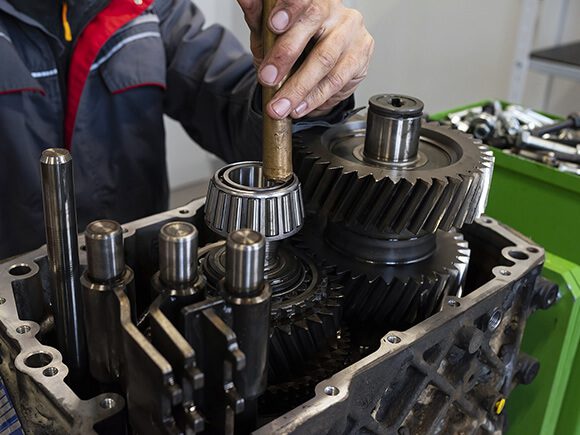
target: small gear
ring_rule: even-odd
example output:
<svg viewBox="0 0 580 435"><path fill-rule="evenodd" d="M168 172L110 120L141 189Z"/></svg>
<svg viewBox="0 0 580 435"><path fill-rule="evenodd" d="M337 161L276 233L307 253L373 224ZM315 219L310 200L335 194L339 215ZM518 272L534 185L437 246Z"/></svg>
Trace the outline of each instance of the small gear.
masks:
<svg viewBox="0 0 580 435"><path fill-rule="evenodd" d="M465 223L470 223L482 214L485 208L494 162L493 154L488 148L469 136L436 123L425 123L421 126L417 158L407 163L391 164L366 158L364 152L366 129L366 121L352 121L323 132L319 128L303 132L295 139L295 169L301 181L307 210L327 216L330 222L339 222L368 231L398 234L407 231L414 235L423 232L433 233L438 229L447 231L454 227L459 228Z"/></svg>
<svg viewBox="0 0 580 435"><path fill-rule="evenodd" d="M443 297L457 292L465 278L470 252L468 245L461 234L454 231L450 232L438 231L430 243L432 250L429 255L407 264L380 264L353 260L352 256L340 252L333 248L322 237L315 238L313 234L321 234L324 225L315 219L308 219L301 234L294 239L297 246L310 252L326 271L331 281L342 286L344 295L344 319L353 324L371 324L385 331L389 329L404 329L430 316L437 310Z"/></svg>
<svg viewBox="0 0 580 435"><path fill-rule="evenodd" d="M332 346L342 317L342 294L338 285L329 283L325 273L319 270L309 258L285 241L278 248L278 266L270 270L266 270L266 278L271 284L273 291L271 315L270 368L270 377L274 379L286 378L296 372L314 355ZM215 292L218 284L225 274L224 242L213 244L200 250L200 257L204 273L207 278L210 293Z"/></svg>

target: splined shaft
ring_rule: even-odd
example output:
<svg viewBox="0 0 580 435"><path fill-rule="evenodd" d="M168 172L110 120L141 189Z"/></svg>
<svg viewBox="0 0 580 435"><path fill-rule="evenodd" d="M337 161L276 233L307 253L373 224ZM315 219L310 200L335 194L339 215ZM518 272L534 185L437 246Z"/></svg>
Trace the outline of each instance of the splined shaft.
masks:
<svg viewBox="0 0 580 435"><path fill-rule="evenodd" d="M43 151L40 161L45 225L51 289L58 344L73 379L81 380L86 369L86 347L80 282L77 225L72 156L66 149L51 148Z"/></svg>

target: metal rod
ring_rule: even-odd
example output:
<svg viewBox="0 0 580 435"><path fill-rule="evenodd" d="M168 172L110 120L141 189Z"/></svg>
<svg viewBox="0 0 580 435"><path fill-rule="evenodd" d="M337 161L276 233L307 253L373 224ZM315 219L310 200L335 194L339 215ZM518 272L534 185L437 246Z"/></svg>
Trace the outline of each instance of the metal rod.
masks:
<svg viewBox="0 0 580 435"><path fill-rule="evenodd" d="M120 224L114 221L108 220L101 220L90 223L87 227L85 233L85 242L87 253L87 271L91 279L98 282L107 282L115 279L121 275L124 271L125 265L123 247L123 230Z"/></svg>
<svg viewBox="0 0 580 435"><path fill-rule="evenodd" d="M160 278L163 283L169 285L175 285L188 284L196 279L198 263L197 257L198 241L198 232L195 226L186 222L171 222L162 227L159 234Z"/></svg>
<svg viewBox="0 0 580 435"><path fill-rule="evenodd" d="M401 95L377 95L370 98L367 125L367 130L364 149L364 156L370 160L388 163L405 163L416 159L419 145L421 120L424 106L419 99Z"/></svg>
<svg viewBox="0 0 580 435"><path fill-rule="evenodd" d="M261 288L264 278L265 239L260 233L247 229L243 229L234 232L229 235L226 245L226 274L225 281L226 287L231 294L245 295L249 295L257 291Z"/></svg>
<svg viewBox="0 0 580 435"><path fill-rule="evenodd" d="M283 79L277 86L271 87L263 87L262 93L263 97L263 161L264 175L266 179L275 182L285 182L293 175L292 158L292 122L290 118L279 120L271 118L267 113L266 108L268 104L287 79ZM270 30L268 23L270 15L276 3L276 0L263 0L263 7L262 37L264 56L272 49L278 36Z"/></svg>
<svg viewBox="0 0 580 435"><path fill-rule="evenodd" d="M133 279L133 273L125 264L123 242L123 229L119 223L109 220L101 220L90 223L87 227L85 233L85 240L87 251L87 268L81 279L83 291L84 317L88 349L89 368L92 376L100 382L109 383L116 381L121 374L122 334L120 323L119 301L115 293L116 289L121 289L125 292L130 292L129 287Z"/></svg>
<svg viewBox="0 0 580 435"><path fill-rule="evenodd" d="M72 156L66 149L48 149L43 152L40 160L44 211L49 268L58 344L72 377L78 379L82 377L86 369L86 348L81 291L80 285L76 209L74 192Z"/></svg>

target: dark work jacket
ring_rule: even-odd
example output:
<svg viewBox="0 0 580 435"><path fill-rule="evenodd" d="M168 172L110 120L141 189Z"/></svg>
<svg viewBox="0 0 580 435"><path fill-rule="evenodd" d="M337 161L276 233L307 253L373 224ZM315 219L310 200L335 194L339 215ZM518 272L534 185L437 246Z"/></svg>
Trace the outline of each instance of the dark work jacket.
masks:
<svg viewBox="0 0 580 435"><path fill-rule="evenodd" d="M125 222L165 210L168 205L168 186L163 118L164 113L179 121L191 137L204 148L227 161L261 159L261 115L252 103L257 85L252 59L228 31L216 25L203 29L204 17L189 0L113 0L98 13L80 34L70 55L70 66L64 72L51 48L64 42L4 0L0 0L0 178L0 259L39 247L44 241L44 231L39 160L42 150L52 147L68 147L73 155L79 231L91 220L107 218Z"/></svg>

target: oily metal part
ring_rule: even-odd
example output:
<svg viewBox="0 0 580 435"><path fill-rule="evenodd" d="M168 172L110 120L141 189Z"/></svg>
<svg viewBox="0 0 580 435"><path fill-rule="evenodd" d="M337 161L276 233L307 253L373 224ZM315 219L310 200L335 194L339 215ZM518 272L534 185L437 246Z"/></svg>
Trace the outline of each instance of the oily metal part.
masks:
<svg viewBox="0 0 580 435"><path fill-rule="evenodd" d="M406 328L427 318L439 309L442 299L447 295L456 295L466 277L470 254L468 244L458 232L436 231L433 250L426 258L406 264L379 264L353 259L352 254L339 252L328 244L324 238L316 235L322 235L324 226L318 219L307 219L304 229L295 239L295 244L314 258L328 274L330 281L342 287L344 315L347 320L360 324L371 324L378 327Z"/></svg>
<svg viewBox="0 0 580 435"><path fill-rule="evenodd" d="M265 271L265 276L272 288L270 355L270 378L274 380L284 378L298 370L314 355L332 345L342 317L342 294L338 285L329 283L324 271L318 269L310 259L287 243L283 243L278 250L279 259L275 269ZM225 252L224 243L220 242L201 249L200 256L204 272L207 277L211 292L215 292L221 279L225 276Z"/></svg>
<svg viewBox="0 0 580 435"><path fill-rule="evenodd" d="M271 118L267 113L266 107L287 79L283 79L277 86L272 87L262 86L263 106L263 159L264 175L266 179L278 183L283 183L293 178L292 155L292 121L289 117L279 120ZM276 3L276 0L263 0L262 42L264 53L268 53L273 47L278 36L270 30L269 23L270 15Z"/></svg>
<svg viewBox="0 0 580 435"><path fill-rule="evenodd" d="M329 221L342 222L367 230L384 233L400 233L407 231L413 234L459 228L465 223L469 223L482 214L485 208L493 169L493 154L488 148L469 136L436 123L426 123L422 125L417 159L408 165L376 163L364 159L363 152L366 129L365 121L351 121L327 130L315 129L303 132L295 139L295 162L296 172L301 181L306 207L310 211L328 216Z"/></svg>
<svg viewBox="0 0 580 435"><path fill-rule="evenodd" d="M383 336L378 350L317 385L314 398L257 430L256 434L286 433L291 434L322 433L374 433L381 434L404 433L503 433L505 418L499 406L517 384L514 368L522 356L512 344L521 340L527 317L535 309L529 305L530 292L536 292L535 282L540 273L544 258L543 250L522 236L491 219L485 217L468 226L469 240L477 240L489 249L487 261L497 266L490 268L490 277L463 298L447 298L442 311L404 332L392 331ZM498 322L490 322L496 312L500 313Z"/></svg>
<svg viewBox="0 0 580 435"><path fill-rule="evenodd" d="M295 175L283 184L272 183L265 178L262 162L243 162L229 165L217 171L210 181L205 210L205 221L207 226L216 233L224 237L234 231L241 229L251 229L265 235L267 242L281 240L291 236L300 230L302 226L304 213L300 183Z"/></svg>

